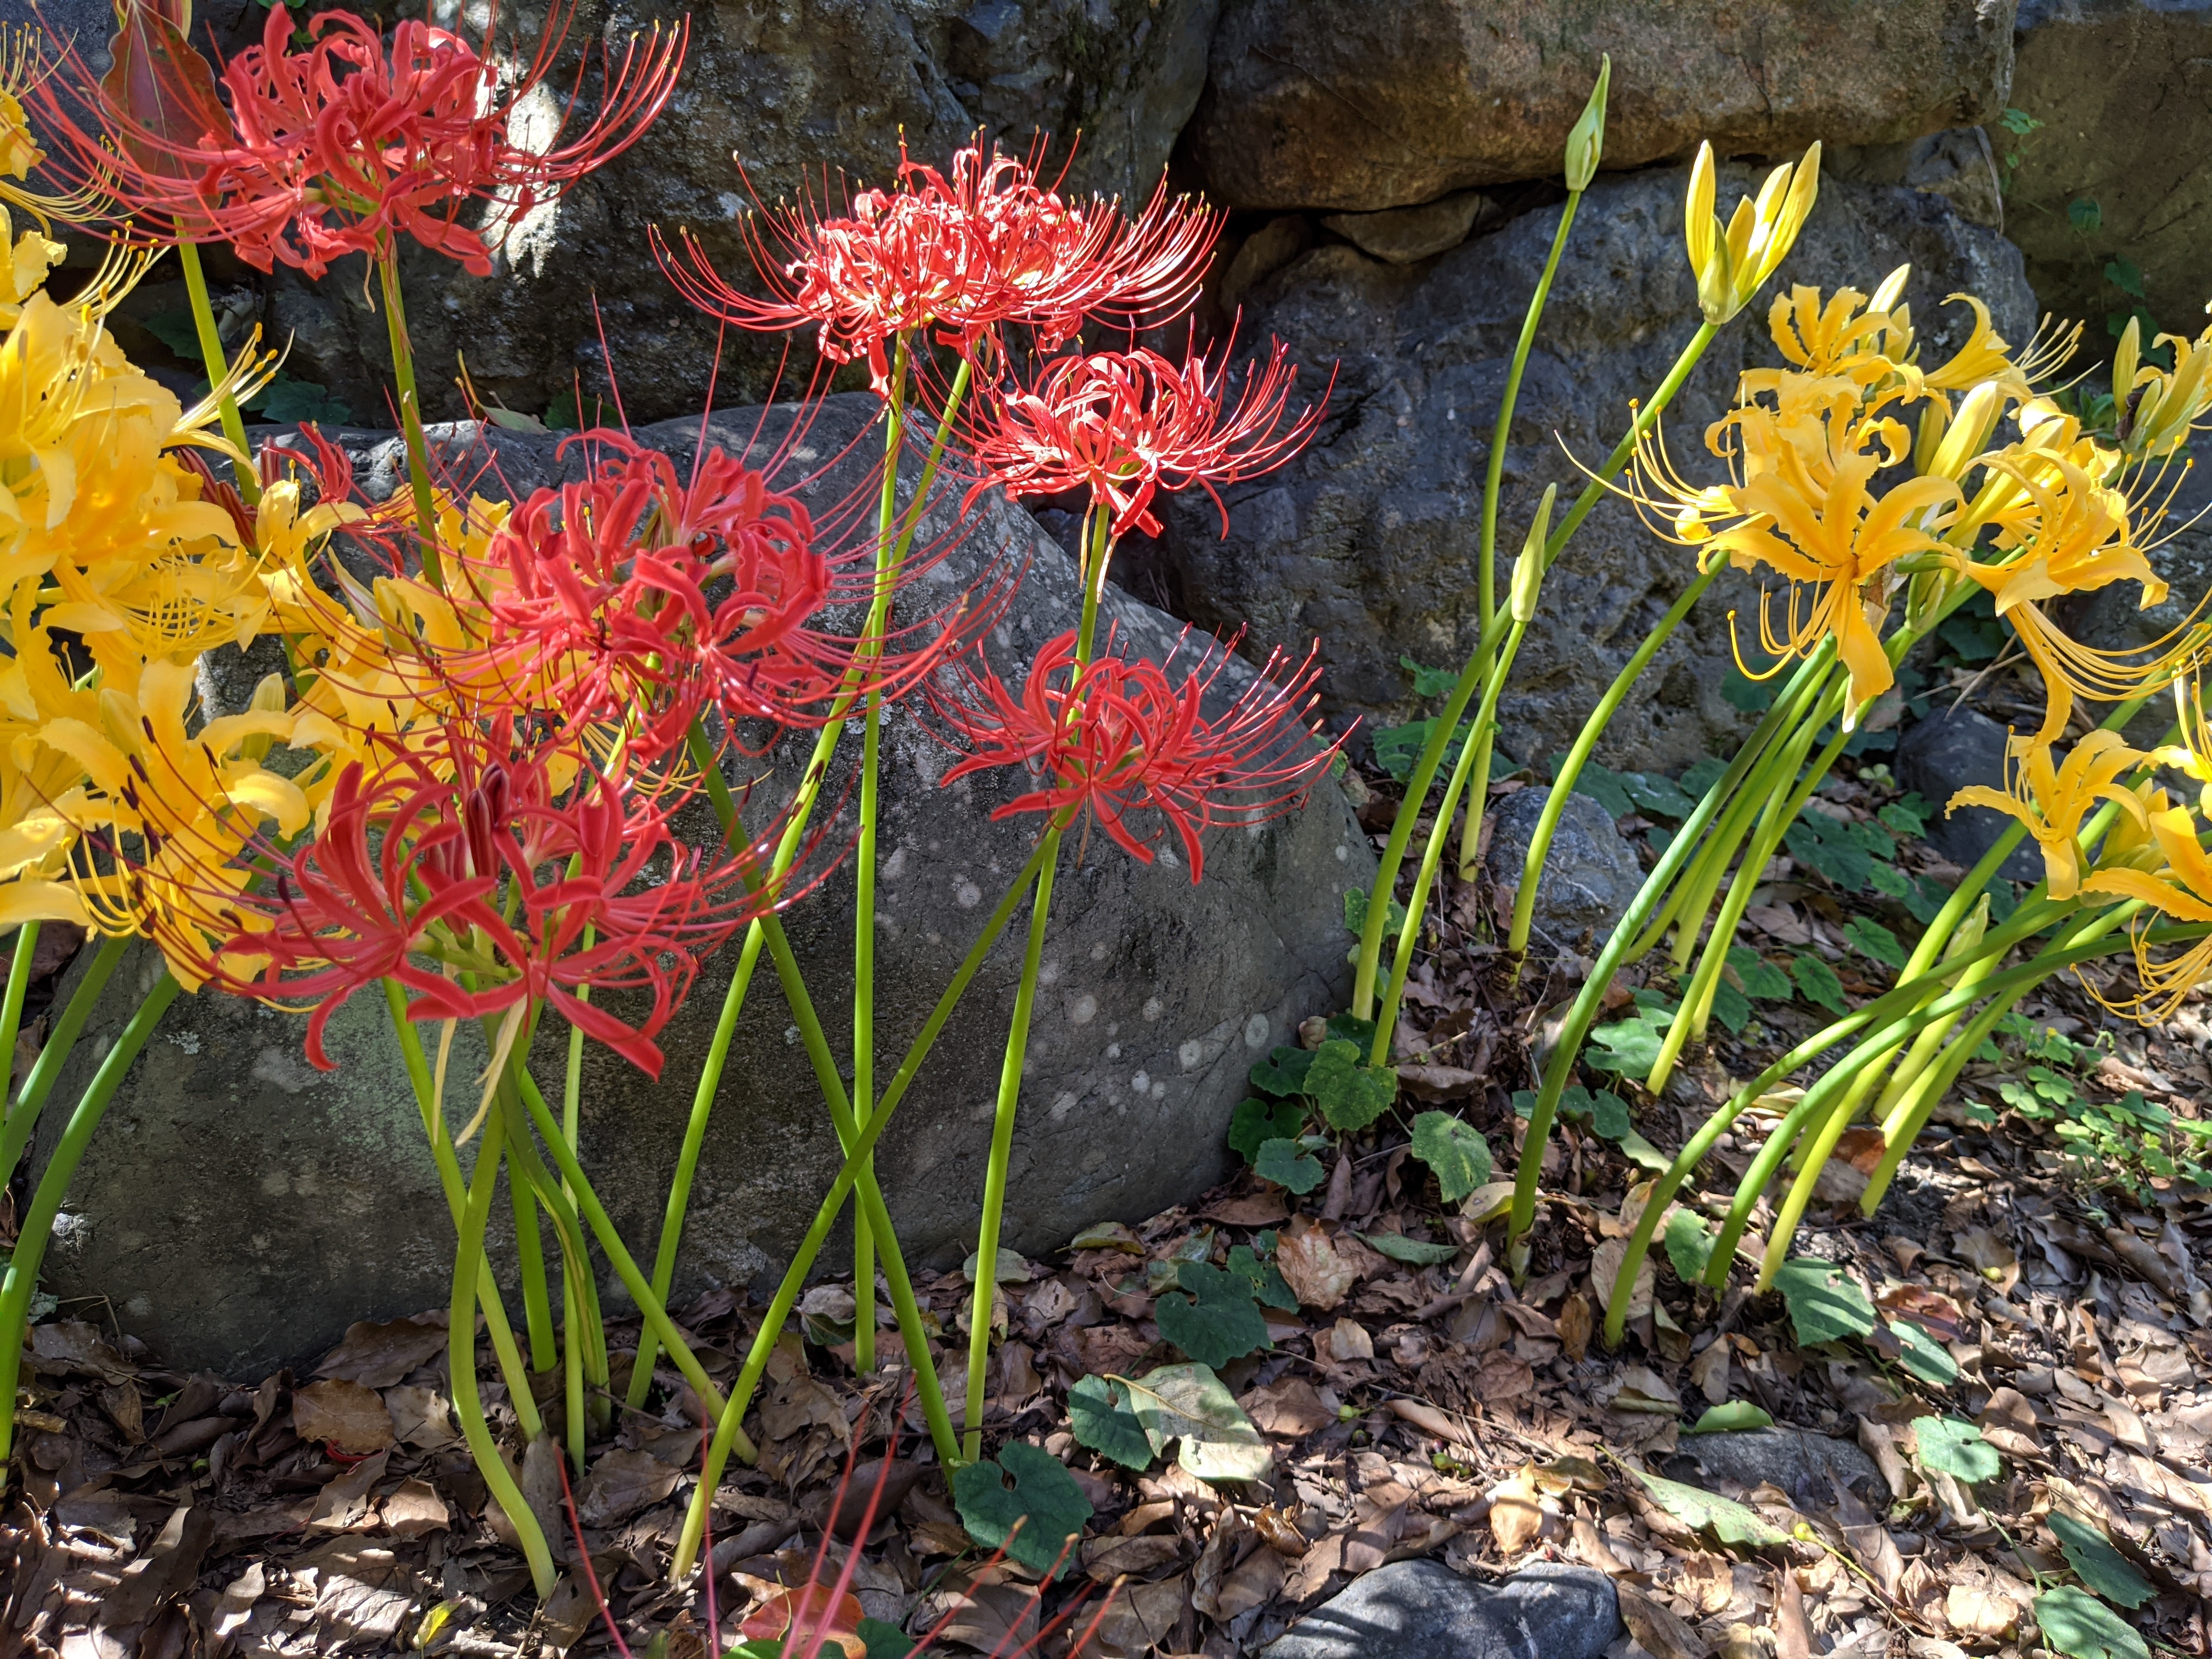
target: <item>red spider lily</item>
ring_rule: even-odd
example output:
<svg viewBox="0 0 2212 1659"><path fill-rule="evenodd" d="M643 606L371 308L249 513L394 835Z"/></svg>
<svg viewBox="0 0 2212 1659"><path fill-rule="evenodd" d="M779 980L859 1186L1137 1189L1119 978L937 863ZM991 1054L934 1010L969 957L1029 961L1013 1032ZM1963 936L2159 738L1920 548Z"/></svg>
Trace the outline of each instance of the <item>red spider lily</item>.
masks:
<svg viewBox="0 0 2212 1659"><path fill-rule="evenodd" d="M708 860L670 829L671 806L628 793L559 750L518 749L472 727L453 726L432 748L377 737L375 769L351 761L335 782L325 827L296 852L258 849L276 871L230 902L231 934L212 955L211 978L226 991L310 1010L306 1054L318 1068L334 1068L323 1044L327 1020L355 992L389 976L410 990L414 1019L475 1018L539 1000L657 1079L662 1059L653 1038L689 993L700 958L772 904L750 890L768 857L755 847ZM586 985L595 991L650 990L653 1006L635 1028L573 993ZM166 948L203 949L196 941L163 940Z"/></svg>
<svg viewBox="0 0 2212 1659"><path fill-rule="evenodd" d="M738 327L770 331L814 324L823 356L839 364L866 356L878 391L888 386L884 343L902 333L934 325L942 342L971 351L1000 324L1030 325L1048 349L1072 337L1089 314L1165 318L1191 303L1220 227L1220 216L1161 186L1136 220L1127 219L1115 203L1096 198L1072 204L1038 181L1035 167L975 144L957 153L947 174L910 161L902 148L896 189L861 191L843 216L824 216L810 200L747 216L744 228L769 296L750 295L722 280L688 230L680 261L655 237L655 247L676 286L698 307Z"/></svg>
<svg viewBox="0 0 2212 1659"><path fill-rule="evenodd" d="M459 222L469 202L494 200L508 223L635 143L670 97L686 43L688 24L630 45L618 66L607 62L598 113L583 131L564 139L565 113L535 149L510 139L509 122L543 88L565 40L569 15L556 8L521 76L504 82L489 55L492 25L480 50L459 35L413 19L398 22L387 46L374 26L347 10L322 11L306 21L307 45L293 50L294 18L281 4L270 11L262 43L223 64L217 82L176 25L136 0L115 42L117 68L97 85L73 50L64 60L70 73L40 89L37 103L59 166L113 198L137 235L161 241L227 241L261 270L280 261L319 278L332 260L352 252L382 253L402 232L479 275L490 274L490 252L483 233Z"/></svg>
<svg viewBox="0 0 2212 1659"><path fill-rule="evenodd" d="M958 691L933 696L940 712L973 750L945 773L944 783L982 770L1019 764L1042 776L1042 786L994 810L994 819L1025 812L1090 815L1117 844L1141 861L1152 862L1152 846L1170 828L1180 839L1195 884L1202 877L1201 831L1216 825L1258 823L1296 808L1334 756L1335 744L1318 746L1313 690L1320 672L1313 652L1280 684L1268 678L1279 658L1216 719L1206 716L1202 703L1230 659L1226 648L1176 682L1166 665L1107 653L1079 668L1073 630L1048 641L1038 653L1018 699L994 673L966 672ZM1131 814L1149 811L1159 823L1142 838L1130 823Z"/></svg>
<svg viewBox="0 0 2212 1659"><path fill-rule="evenodd" d="M829 553L806 506L741 461L708 447L683 479L670 458L611 431L592 431L564 441L560 454L580 446L590 460L584 479L533 491L489 538L481 556L449 551L449 592L477 601L477 615L461 608L471 643L430 652L427 672L483 710L557 716L564 726L611 725L623 729L632 755L649 764L682 742L696 716L713 709L728 724L753 719L784 726L818 724L860 694L900 696L963 642L985 588L888 640L863 641L830 631L828 611L863 607L877 592L873 538ZM890 581L901 589L931 568L937 553L927 549L906 562Z"/></svg>
<svg viewBox="0 0 2212 1659"><path fill-rule="evenodd" d="M1217 485L1260 475L1284 463L1312 434L1326 403L1326 394L1293 420L1287 410L1297 373L1278 342L1265 365L1248 368L1241 391L1234 392L1225 365L1197 353L1180 366L1146 347L1060 358L1049 363L1036 389L988 390L969 424L975 459L982 475L969 498L996 484L1017 497L1054 495L1082 486L1113 508L1112 534L1118 538L1133 529L1156 536L1162 527L1150 509L1156 492L1201 485L1228 519Z"/></svg>

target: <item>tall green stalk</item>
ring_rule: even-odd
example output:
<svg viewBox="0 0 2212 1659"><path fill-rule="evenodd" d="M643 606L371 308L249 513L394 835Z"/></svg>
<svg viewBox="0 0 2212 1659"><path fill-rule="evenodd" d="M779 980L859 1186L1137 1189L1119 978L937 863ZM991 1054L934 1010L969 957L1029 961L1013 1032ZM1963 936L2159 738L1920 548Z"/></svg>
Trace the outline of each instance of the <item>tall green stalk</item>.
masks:
<svg viewBox="0 0 2212 1659"><path fill-rule="evenodd" d="M455 1415L479 1473L519 1537L538 1598L546 1601L555 1590L557 1576L547 1540L489 1428L477 1382L474 1335L478 1273L483 1270L487 1230L505 1136L506 1090L495 1090L478 1139L474 1168L460 1223L448 1311L449 1386Z"/></svg>
<svg viewBox="0 0 2212 1659"><path fill-rule="evenodd" d="M1372 1018L1376 1005L1376 988L1390 897L1394 896L1396 878L1449 743L1466 708L1483 684L1492 648L1503 641L1510 626L1510 617L1501 612L1495 617L1450 690L1411 772L1370 890L1370 902L1358 943L1351 1011L1357 1018Z"/></svg>
<svg viewBox="0 0 2212 1659"><path fill-rule="evenodd" d="M0 1121L0 1183L12 1177L33 1133L44 1104L70 1055L85 1023L130 944L131 939L103 937L92 961L67 1003L3 1121Z"/></svg>
<svg viewBox="0 0 2212 1659"><path fill-rule="evenodd" d="M1494 732L1499 698L1536 607L1542 568L1541 547L1557 490L1547 486L1515 576L1508 634L1496 662L1489 665L1483 699L1434 817L1398 938L1390 976L1377 1013L1369 1063L1378 1067L1388 1064L1399 1007L1415 951L1426 903L1437 879L1456 804L1465 791L1467 814L1462 848L1471 848L1478 841L1486 798L1490 747L1486 739Z"/></svg>
<svg viewBox="0 0 2212 1659"><path fill-rule="evenodd" d="M387 240L376 257L392 363L423 573L433 586L443 591L442 566L437 544L434 498L412 351L405 315L395 245Z"/></svg>
<svg viewBox="0 0 2212 1659"><path fill-rule="evenodd" d="M31 1300L62 1202L102 1117L129 1070L181 987L166 969L104 1058L69 1121L20 1220L17 1241L0 1290L0 1480L11 1452L18 1379Z"/></svg>
<svg viewBox="0 0 2212 1659"><path fill-rule="evenodd" d="M417 1035L406 1012L406 993L395 979L382 981L387 1010L422 1120L428 1141L457 1236L465 1217L467 1189L456 1152L440 1110L434 1082ZM479 1300L501 1373L526 1438L535 1439L544 1427L529 1382L529 1370L518 1346L495 1280L487 1261L481 1264L477 1280Z"/></svg>
<svg viewBox="0 0 2212 1659"><path fill-rule="evenodd" d="M991 1326L997 1287L997 1264L1012 1141L1061 836L1061 827L1055 820L1042 836L1042 857L1023 966L1003 1057L986 1173L971 1306L964 1419L964 1457L970 1462L980 1458ZM1088 556L1079 573L1084 588L1073 674L1064 724L1082 720L1081 678L1092 660L1097 617L1112 546L1109 511L1104 501L1094 498L1085 528Z"/></svg>
<svg viewBox="0 0 2212 1659"><path fill-rule="evenodd" d="M1668 846L1606 943L1569 1012L1564 1028L1547 1060L1537 1099L1526 1129L1509 1225L1509 1256L1516 1275L1525 1271L1525 1235L1532 1224L1542 1158L1559 1102L1579 1059L1580 1051L1613 977L1637 934L1689 858L1707 826L1787 724L1808 684L1824 675L1833 652L1832 641L1825 641L1801 667L1786 692L1768 712L1722 777L1709 790Z"/></svg>
<svg viewBox="0 0 2212 1659"><path fill-rule="evenodd" d="M1717 564L1701 573L1685 590L1619 672L1593 710L1559 769L1530 837L1516 893L1506 945L1509 981L1516 984L1533 921L1534 907L1551 843L1576 781L1611 720L1660 648L1723 568Z"/></svg>
<svg viewBox="0 0 2212 1659"><path fill-rule="evenodd" d="M866 1121L873 1100L875 948L882 697L879 687L870 683L864 694L863 740L855 862L853 1017L853 1103L857 1118ZM896 573L893 543L896 518L897 472L904 432L904 395L908 366L908 343L903 334L896 339L885 409L885 459L879 501L874 590L857 654L864 677L882 658ZM875 1370L875 1272L872 1234L865 1211L856 1208L854 1219L854 1261L855 1302L854 1363L863 1376Z"/></svg>
<svg viewBox="0 0 2212 1659"><path fill-rule="evenodd" d="M678 1579L689 1571L703 1534L706 1508L733 1446L743 1439L740 1425L773 1347L846 1200L858 1183L878 1141L966 989L1026 896L1043 865L1046 851L1042 842L1009 886L937 1003L854 1144L787 1267L751 1345L714 1436L678 1547L672 1573Z"/></svg>
<svg viewBox="0 0 2212 1659"><path fill-rule="evenodd" d="M21 924L15 934L3 1000L0 1000L0 1097L6 1093L4 1079L12 1076L14 1056L21 1025L21 1018L41 926L35 919Z"/></svg>
<svg viewBox="0 0 2212 1659"><path fill-rule="evenodd" d="M727 1054L767 935L757 921L746 930L735 973L724 999L708 1054L702 1068L665 1212L653 1279L656 1295L665 1297L672 1282L691 1188ZM849 711L860 695L858 672L849 672L806 764L771 866L770 884L779 881L791 866L799 850ZM909 553L939 470L955 418L969 387L971 372L964 359L956 374L927 454L915 493L904 512L893 549L891 568L902 568ZM633 1410L641 1406L650 1384L653 1349L649 1332L642 1337L627 1400ZM709 790L723 818L726 835L735 820L734 806L717 775L709 778ZM714 768L713 749L696 722L689 739L694 760L708 771ZM856 1300L872 1304L872 1273Z"/></svg>
<svg viewBox="0 0 2212 1659"><path fill-rule="evenodd" d="M228 367L196 245L180 238L175 246L200 349L211 388L218 392L218 410L225 436L247 461L235 469L234 478L241 498L249 507L257 504L261 493L236 396L228 387Z"/></svg>

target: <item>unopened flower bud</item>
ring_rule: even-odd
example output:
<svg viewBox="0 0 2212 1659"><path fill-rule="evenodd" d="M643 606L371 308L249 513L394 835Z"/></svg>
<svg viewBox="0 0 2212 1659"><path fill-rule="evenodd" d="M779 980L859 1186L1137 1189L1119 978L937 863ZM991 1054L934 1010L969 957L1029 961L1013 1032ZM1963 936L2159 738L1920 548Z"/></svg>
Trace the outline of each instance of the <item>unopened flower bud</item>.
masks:
<svg viewBox="0 0 2212 1659"><path fill-rule="evenodd" d="M1577 192L1586 190L1593 180L1601 156L1610 70L1610 55L1601 56L1600 73L1584 108L1570 133L1565 148L1565 175L1569 190Z"/></svg>
<svg viewBox="0 0 2212 1659"><path fill-rule="evenodd" d="M1509 611L1513 621L1524 626L1532 621L1536 612L1540 589L1545 571L1545 549L1558 490L1556 483L1547 487L1512 574L1509 596Z"/></svg>

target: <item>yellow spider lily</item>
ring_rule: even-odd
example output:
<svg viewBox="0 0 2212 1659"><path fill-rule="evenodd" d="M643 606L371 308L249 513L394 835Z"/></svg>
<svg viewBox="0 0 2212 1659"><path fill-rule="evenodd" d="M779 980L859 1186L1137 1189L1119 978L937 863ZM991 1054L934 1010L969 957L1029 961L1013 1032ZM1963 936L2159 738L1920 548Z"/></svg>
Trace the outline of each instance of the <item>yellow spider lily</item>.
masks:
<svg viewBox="0 0 2212 1659"><path fill-rule="evenodd" d="M1716 214L1717 179L1711 143L1703 143L1692 170L1686 208L1685 232L1689 262L1697 280L1699 304L1708 323L1717 327L1734 318L1768 280L1791 248L1816 198L1821 146L1816 141L1799 164L1780 166L1770 174L1756 198L1741 200L1725 228Z"/></svg>
<svg viewBox="0 0 2212 1659"><path fill-rule="evenodd" d="M1831 635L1851 678L1844 723L1854 724L1858 709L1895 683L1880 631L1892 594L1888 568L1908 555L1942 548L1935 535L1944 510L1960 502L1959 486L1946 477L1909 478L1877 498L1869 486L1876 472L1901 462L1910 452L1910 434L1901 422L1887 417L1849 418L1855 399L1847 392L1832 395L1826 410L1805 409L1787 418L1755 404L1738 410L1715 428L1714 447L1734 436L1741 482L1693 489L1672 473L1656 441L1644 445L1638 472L1646 489L1632 497L1662 533L1698 549L1702 568L1723 553L1738 569L1767 567L1791 583L1779 625L1762 602L1759 643L1771 659L1799 657Z"/></svg>
<svg viewBox="0 0 2212 1659"><path fill-rule="evenodd" d="M2166 865L2155 873L2138 868L2099 869L2083 883L2083 892L2140 902L2183 924L2212 922L2212 861L2200 844L2195 820L2187 810L2176 808L2150 814L2149 829ZM2098 996L2104 1006L2148 1024L2168 1019L2212 967L2212 937L2197 942L2177 956L2160 961L2152 957L2145 929L2136 935L2136 963L2142 990L2139 996L2114 1002Z"/></svg>
<svg viewBox="0 0 2212 1659"><path fill-rule="evenodd" d="M2212 328L2192 342L2180 335L2160 334L2157 343L2172 348L2176 364L2171 372L2140 363L2140 319L2130 319L2115 356L2112 383L2118 404L2118 434L2128 455L2153 459L2166 457L2188 442L2212 403Z"/></svg>
<svg viewBox="0 0 2212 1659"><path fill-rule="evenodd" d="M2144 610L2164 601L2168 589L2131 538L2129 503L2122 492L2100 484L2065 454L2006 451L1983 458L1997 489L2009 488L2015 500L1997 518L1996 548L2017 555L2008 562L1983 562L1953 550L1954 567L1991 594L1997 615L2010 625L2046 684L2045 714L2031 744L2048 744L2063 732L2075 696L2115 702L2156 691L2189 672L2203 650L2203 631L2192 627L2178 629L2137 652L2109 652L2081 645L2051 620L2042 602L2061 595L2094 591L2124 580L2139 584Z"/></svg>
<svg viewBox="0 0 2212 1659"><path fill-rule="evenodd" d="M2019 820L2039 844L2044 860L2050 897L2057 900L2073 899L2080 890L2081 855L2078 838L2081 822L2099 799L2113 801L2140 823L2147 823L2142 799L2119 779L2142 764L2147 757L2128 746L2118 733L2100 729L2087 735L2055 766L2050 744L2037 743L2013 767L2006 790L1976 785L1957 791L1946 807L1947 817L1962 805L1989 807Z"/></svg>

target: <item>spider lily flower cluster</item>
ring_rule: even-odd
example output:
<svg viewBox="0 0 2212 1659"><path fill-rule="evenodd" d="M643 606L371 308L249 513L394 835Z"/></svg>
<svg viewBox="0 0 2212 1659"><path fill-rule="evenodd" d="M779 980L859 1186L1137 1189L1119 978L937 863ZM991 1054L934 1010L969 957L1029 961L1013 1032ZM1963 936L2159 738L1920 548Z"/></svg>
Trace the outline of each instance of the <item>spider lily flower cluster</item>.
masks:
<svg viewBox="0 0 2212 1659"><path fill-rule="evenodd" d="M141 0L123 9L107 76L66 52L50 75L27 48L6 65L0 169L68 181L58 196L0 184L8 203L105 226L118 251L69 307L39 289L60 249L33 232L17 245L0 349L0 521L12 660L0 678L0 918L19 926L4 1050L40 922L85 926L109 939L0 1135L8 1165L125 940L149 940L168 968L80 1105L39 1187L0 1304L0 1370L12 1366L52 1213L115 1085L175 994L231 993L306 1014L307 1058L330 1066L329 1022L363 990L382 992L458 1230L451 1355L456 1415L544 1591L551 1553L492 1436L473 1377L479 1310L525 1436L561 1434L579 1468L611 1403L595 1258L604 1258L645 1316L631 1403L641 1404L664 1352L714 1422L709 1497L794 1295L848 1197L865 1284L879 1255L933 1437L948 1465L980 1455L957 1441L869 1150L984 956L1024 903L1032 923L978 1231L992 1253L1060 837L1090 823L1142 861L1171 835L1200 880L1204 832L1291 811L1334 752L1314 737L1313 662L1237 687L1220 645L1154 661L1120 653L1096 629L1112 546L1165 489L1219 487L1279 464L1313 429L1281 351L1239 376L1221 358L1075 348L1084 328L1171 318L1195 296L1219 216L1162 190L1139 212L1063 196L1032 164L974 145L941 171L902 157L890 188L750 220L756 248L778 244L763 301L723 283L688 239L657 245L679 289L726 323L814 329L825 358L870 363L887 440L873 524L816 498L778 456L702 448L683 465L614 430L580 433L559 447L564 480L510 502L485 499L433 460L419 419L398 268L403 237L483 273L511 218L633 142L669 98L684 36L658 33L606 70L593 119L520 145L509 128L562 47L567 15L556 11L519 75L494 74L492 44L408 20L385 32L347 11L272 15L259 44L217 65L192 46L189 11ZM706 1056L662 1240L648 1272L612 1228L577 1157L580 1044L595 1041L659 1078L659 1036L714 954L742 935L720 1026L734 1024L761 951L771 956L849 1160L726 1397L665 1314L694 1158L718 1095L726 1038ZM949 775L1006 769L1021 777L1006 811L1039 818L1038 845L890 1083L875 1083L872 921L880 725L902 702L965 751ZM408 491L383 503L357 497L349 457L312 429L249 452L236 404L275 369L256 345L226 361L193 249L210 241L315 276L357 252L379 271L409 463ZM1091 489L1080 626L1038 653L1016 698L974 648L1015 580L995 570L926 615L915 586L951 542L915 543L940 476L962 519L984 494ZM859 895L852 1086L839 1074L778 918L849 854ZM212 384L190 410L131 366L105 335L103 315L167 248L181 262ZM724 763L811 734L814 751L788 801L749 827ZM208 656L276 641L285 662L235 711L201 705ZM524 1320L511 1322L485 1251L490 1193L503 1170L515 1198ZM830 761L848 724L860 727L857 836L845 844L814 823ZM491 1057L472 1115L457 1129L445 1101L451 1044L462 1021L479 1024ZM568 1029L570 1057L557 1119L530 1073L532 1042L549 1015ZM900 471L917 398L935 426L918 488ZM722 825L704 843L677 825L698 802ZM562 1370L557 1425L530 1373ZM560 1316L541 1235L558 1245ZM949 383L921 372L940 352L957 365Z"/></svg>

